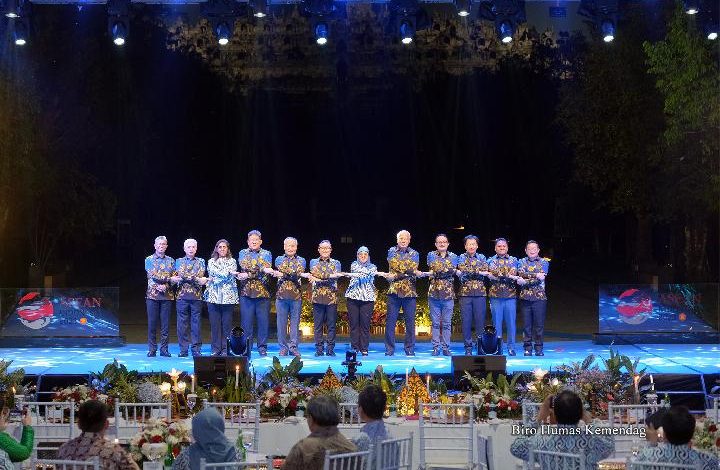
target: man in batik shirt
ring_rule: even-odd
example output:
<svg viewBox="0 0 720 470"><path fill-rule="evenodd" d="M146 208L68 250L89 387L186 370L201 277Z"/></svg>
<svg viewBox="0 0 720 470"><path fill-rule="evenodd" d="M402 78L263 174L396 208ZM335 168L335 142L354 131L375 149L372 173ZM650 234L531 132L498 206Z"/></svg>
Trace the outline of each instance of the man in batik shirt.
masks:
<svg viewBox="0 0 720 470"><path fill-rule="evenodd" d="M520 287L520 306L524 322L523 336L524 356L531 356L534 344L535 356L544 356L543 347L544 328L547 306L547 297L545 291L545 279L549 271L549 262L539 256L540 249L537 241L531 240L527 242L525 251L528 256L519 260L517 272L518 276L517 282Z"/></svg>
<svg viewBox="0 0 720 470"><path fill-rule="evenodd" d="M284 255L277 257L275 261L276 269L273 274L278 280L276 299L276 307L278 340L281 356L287 356L288 352L293 355L299 357L298 344L298 334L302 301L301 286L301 279L306 267L306 261L303 257L297 256L298 241L292 237L287 237L284 241ZM288 319L290 324L289 343L287 339Z"/></svg>
<svg viewBox="0 0 720 470"><path fill-rule="evenodd" d="M495 243L495 255L488 260L489 278L491 282L489 292L491 311L493 322L499 338L502 338L502 325L504 320L507 326L507 343L508 355L515 356L516 316L516 292L517 258L508 255L508 242L503 238L498 238Z"/></svg>
<svg viewBox="0 0 720 470"><path fill-rule="evenodd" d="M253 230L248 233L247 243L249 248L241 250L238 256L239 271L237 277L240 282L240 299L241 323L247 338L253 339L254 322L257 321L257 344L259 356L267 356L267 344L269 323L270 301L270 295L269 274L273 274L272 263L272 257L270 252L261 248L262 242L261 233L257 230Z"/></svg>
<svg viewBox="0 0 720 470"><path fill-rule="evenodd" d="M457 265L457 256L453 253L448 251L449 243L446 234L438 234L435 239L436 251L430 252L427 256L427 264L430 269L431 279L428 294L428 300L431 320L432 346L432 356L438 356L440 347L444 356L450 356L451 327L455 296L454 289L454 278Z"/></svg>
<svg viewBox="0 0 720 470"><path fill-rule="evenodd" d="M174 297L171 280L174 270L174 259L165 255L168 246L167 237L158 235L154 242L155 253L147 257L144 262L148 281L146 293L146 305L148 320L148 357L155 357L157 352L157 330L160 329L160 356L171 357L168 350L169 324L172 301Z"/></svg>
<svg viewBox="0 0 720 470"><path fill-rule="evenodd" d="M465 253L459 256L458 261L457 274L460 280L459 302L462 321L462 329L465 353L467 355L472 355L474 343L472 329L474 324L476 338L480 338L484 331L486 314L486 290L484 280L489 271L485 256L477 252L479 244L478 239L475 235L469 235L464 238Z"/></svg>
<svg viewBox="0 0 720 470"><path fill-rule="evenodd" d="M187 357L190 346L194 357L201 355L201 329L200 325L202 308L202 287L207 281L205 276L206 265L204 259L195 257L197 250L197 241L193 239L186 239L184 245L185 257L175 260L174 276L170 278L177 287L176 298L177 324L177 333L180 352L179 357Z"/></svg>
<svg viewBox="0 0 720 470"><path fill-rule="evenodd" d="M334 351L337 315L337 278L342 276L341 263L330 257L332 250L331 243L327 240L322 240L318 247L319 258L311 259L308 279L312 282L312 303L314 327L314 336L316 348L315 356L336 356ZM327 351L324 347L323 326L327 326Z"/></svg>
<svg viewBox="0 0 720 470"><path fill-rule="evenodd" d="M397 245L389 248L387 258L389 266L389 273L377 273L390 281L387 299L387 312L385 338L386 356L393 356L395 348L395 329L401 308L405 318L405 355L414 357L415 337L415 320L417 299L416 284L416 279L424 274L418 270L419 262L419 253L410 247L411 234L406 230L402 230L396 235Z"/></svg>

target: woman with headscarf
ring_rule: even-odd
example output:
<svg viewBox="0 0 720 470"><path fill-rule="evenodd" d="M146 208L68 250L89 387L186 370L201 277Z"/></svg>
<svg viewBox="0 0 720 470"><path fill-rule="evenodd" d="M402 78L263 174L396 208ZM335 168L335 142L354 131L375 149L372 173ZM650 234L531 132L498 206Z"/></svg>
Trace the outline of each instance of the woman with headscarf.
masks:
<svg viewBox="0 0 720 470"><path fill-rule="evenodd" d="M377 273L377 267L370 262L368 247L362 246L357 250L357 260L352 263L351 272L347 274L351 279L345 294L350 328L351 344L353 350L360 351L363 356L368 356L369 338L369 331L377 293L374 284L374 278Z"/></svg>
<svg viewBox="0 0 720 470"><path fill-rule="evenodd" d="M200 459L204 458L207 463L237 462L237 451L234 446L225 436L225 425L222 417L216 409L208 408L195 415L192 419L192 431L194 443L182 451L175 460L172 467L173 470L197 470L200 466Z"/></svg>

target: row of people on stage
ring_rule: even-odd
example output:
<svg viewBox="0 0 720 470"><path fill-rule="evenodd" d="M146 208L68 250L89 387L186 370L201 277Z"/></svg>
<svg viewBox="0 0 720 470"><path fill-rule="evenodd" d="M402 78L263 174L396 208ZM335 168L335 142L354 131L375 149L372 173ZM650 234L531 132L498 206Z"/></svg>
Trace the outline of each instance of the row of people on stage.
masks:
<svg viewBox="0 0 720 470"><path fill-rule="evenodd" d="M377 275L389 281L385 335L385 355L392 356L395 352L395 327L401 311L407 320L403 352L410 357L415 354L415 316L417 305L416 279L430 277L428 300L432 326L432 355L450 355L451 319L456 296L460 304L465 354L472 354L474 343L472 328L479 336L485 324L487 301L489 297L492 319L498 336L502 338L502 323L507 325L507 349L509 355L515 355L516 300L519 296L525 324L523 336L525 355L543 355L543 334L547 303L545 280L549 270L549 261L539 256L539 244L531 240L525 246L526 257L520 260L508 255L508 242L500 237L495 243L495 255L488 258L478 252L478 237L469 234L464 240L465 252L458 256L448 250L448 236L439 233L435 239L436 249L427 255L428 271L419 271L420 254L409 246L412 235L404 229L397 234L397 244L387 251L388 272L379 271L370 260L369 250L364 246L359 248L349 272L343 272L339 261L331 258L332 244L325 239L318 246L319 257L311 260L308 266L304 258L297 255L298 241L290 236L284 240L284 254L273 260L270 252L261 248L262 238L259 230L248 232L247 247L233 259L228 240L218 240L208 262L196 257L197 242L191 238L184 242L185 257L174 260L166 254L168 240L162 236L155 238L155 253L144 259L148 280L146 298L148 321L148 357L156 356L158 347L156 333L160 329L160 355L168 357L168 329L172 300L176 300L177 316L177 333L181 356L201 354L200 319L203 300L207 305L211 328L211 350L214 355L227 355L225 339L231 331L233 308L239 304L242 326L249 338L254 337L254 323L257 323L257 348L261 357L267 354L268 326L271 294L270 279L277 278L276 301L278 341L281 355L300 355L297 348L302 296L302 278L310 282L316 356L334 355L338 289L337 279L344 276L350 278L346 296L352 347L364 355L368 353L370 323L377 295L373 280ZM461 287L456 295L454 282L457 276Z"/></svg>

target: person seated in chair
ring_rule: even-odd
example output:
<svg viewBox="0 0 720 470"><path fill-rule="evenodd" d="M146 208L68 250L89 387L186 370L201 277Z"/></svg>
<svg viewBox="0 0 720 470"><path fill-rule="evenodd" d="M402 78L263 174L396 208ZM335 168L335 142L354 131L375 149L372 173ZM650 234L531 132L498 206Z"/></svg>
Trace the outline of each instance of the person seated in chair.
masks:
<svg viewBox="0 0 720 470"><path fill-rule="evenodd" d="M655 447L649 447L642 449L634 461L643 462L670 463L700 466L703 470L718 470L720 464L717 456L690 448L690 442L694 434L696 424L695 419L690 413L686 406L673 406L666 412L661 421L665 442Z"/></svg>
<svg viewBox="0 0 720 470"><path fill-rule="evenodd" d="M380 442L392 438L389 433L383 420L383 416L387 402L387 397L384 391L379 387L375 385L369 385L360 392L358 399L358 407L360 419L366 423L360 430L360 434L352 440L361 451L369 450L371 444L376 448Z"/></svg>
<svg viewBox="0 0 720 470"><path fill-rule="evenodd" d="M207 408L196 414L192 419L192 426L193 444L183 450L173 462L172 470L195 470L200 468L200 460L205 459L207 463L228 463L237 461L237 450L225 435L225 422L221 414L215 408Z"/></svg>
<svg viewBox="0 0 720 470"><path fill-rule="evenodd" d="M132 458L119 444L115 444L105 438L104 433L108 426L108 406L98 400L88 400L81 405L78 411L78 425L81 431L79 436L61 445L58 451L58 458L64 460L87 460L95 456L99 457L101 470L139 470L138 466Z"/></svg>
<svg viewBox="0 0 720 470"><path fill-rule="evenodd" d="M662 419L667 412L667 409L663 407L651 414L645 419L646 431L646 438L649 446L653 447L658 445L658 443L663 441Z"/></svg>
<svg viewBox="0 0 720 470"><path fill-rule="evenodd" d="M22 422L23 428L20 442L18 442L9 435L5 430L7 426L10 411L4 398L0 397L0 450L4 452L6 457L13 462L21 462L26 460L31 456L34 444L34 431L31 425L31 417L27 410L23 413Z"/></svg>
<svg viewBox="0 0 720 470"><path fill-rule="evenodd" d="M537 419L539 424L551 423L551 429L541 426L535 435L518 437L513 443L510 450L515 457L528 461L531 449L545 451L550 451L577 454L584 451L588 468L597 468L597 463L611 455L614 449L613 436L595 435L579 427L581 418L587 425L592 421L591 415L583 410L583 402L577 394L569 390L565 390L558 394L547 398L541 405ZM542 456L536 459L541 469L556 470L557 466L550 457L547 461Z"/></svg>

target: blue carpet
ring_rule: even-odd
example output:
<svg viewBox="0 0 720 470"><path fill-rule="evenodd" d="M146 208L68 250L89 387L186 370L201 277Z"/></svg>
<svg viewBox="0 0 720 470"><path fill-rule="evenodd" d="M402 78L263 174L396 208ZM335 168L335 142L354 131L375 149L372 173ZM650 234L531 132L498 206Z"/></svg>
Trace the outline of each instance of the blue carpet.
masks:
<svg viewBox="0 0 720 470"><path fill-rule="evenodd" d="M11 348L0 349L0 358L13 361L12 368L23 367L26 374L82 374L101 370L105 365L116 359L132 370L143 372L169 371L172 367L190 373L193 369L193 358L177 358L178 350L176 345L171 346L172 357L146 358L147 347L142 344L129 344L118 348ZM641 358L641 367L646 367L649 373L672 373L695 374L720 372L720 346L703 344L673 344L643 345L614 345L613 348L633 358ZM415 367L418 373L451 374L451 361L449 357L431 357L429 343L417 343L416 357L406 357L402 352L401 343L395 356L389 357L384 356L384 344L373 343L368 357L357 357L362 363L357 372L367 374L381 364L387 373L404 374L407 367ZM545 369L555 368L559 365L581 361L590 353L608 358L608 347L587 341L562 341L545 343L545 357L508 357L507 366L509 372L530 371L538 367ZM304 365L301 373L310 374L323 374L329 365L337 372L347 371L341 363L344 359L345 345L338 345L336 357L313 357L314 345L307 343L300 348ZM261 375L272 364L272 356L278 354L277 344L271 344L268 357L261 358L254 354L252 362L256 372ZM454 343L451 349L459 355L463 350L462 344ZM287 365L292 357L283 357L280 362ZM202 353L209 354L209 346L205 346Z"/></svg>

